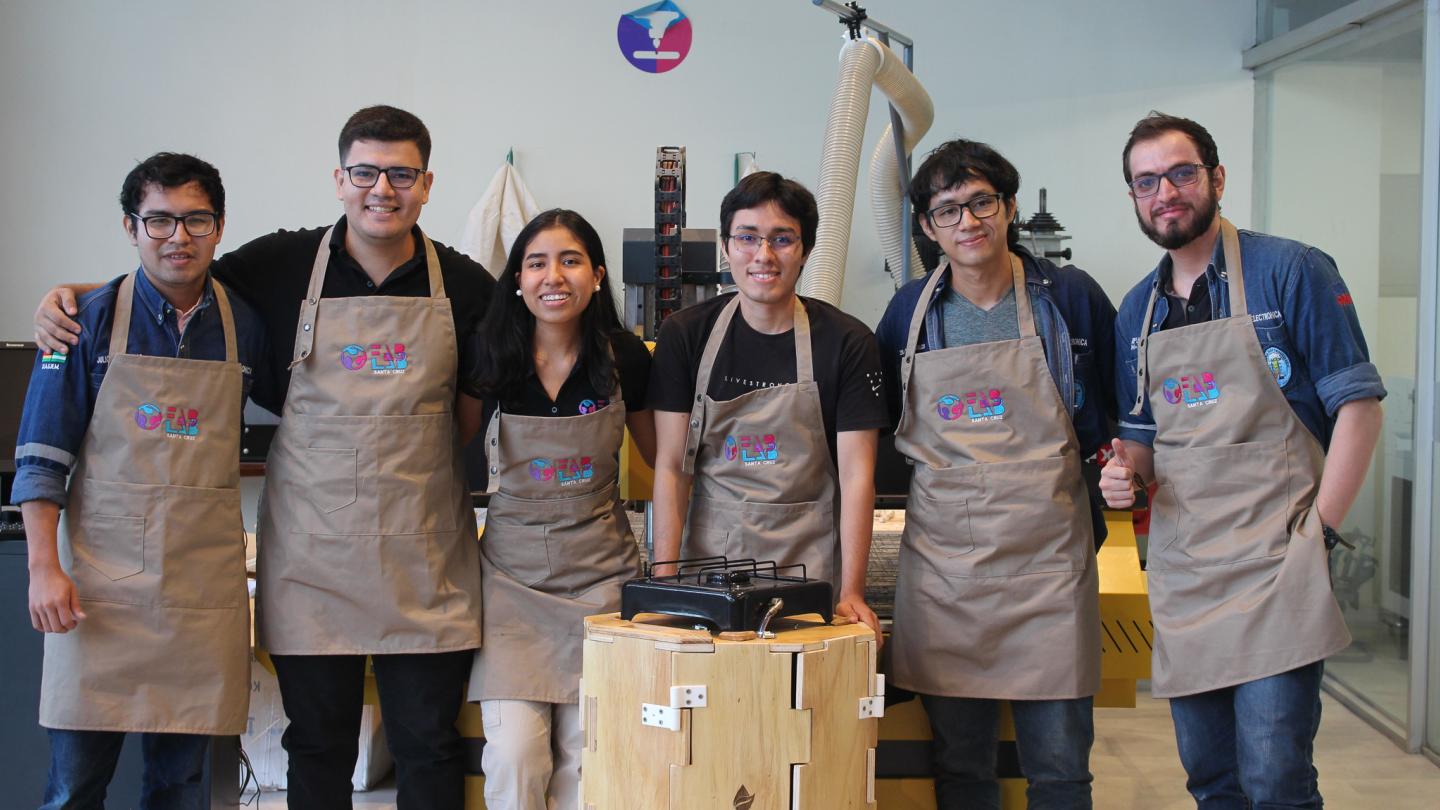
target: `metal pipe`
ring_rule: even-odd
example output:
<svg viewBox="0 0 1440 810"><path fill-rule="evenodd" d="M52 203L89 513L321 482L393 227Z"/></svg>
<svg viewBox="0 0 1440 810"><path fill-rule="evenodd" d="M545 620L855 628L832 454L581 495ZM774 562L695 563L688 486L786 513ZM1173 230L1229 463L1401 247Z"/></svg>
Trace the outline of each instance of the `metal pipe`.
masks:
<svg viewBox="0 0 1440 810"><path fill-rule="evenodd" d="M882 36L887 36L904 45L908 49L914 46L913 40L890 27L865 16L860 21L860 25ZM812 4L835 14L843 20L852 20L855 16L855 10L833 0L811 0ZM907 56L907 68L909 60Z"/></svg>

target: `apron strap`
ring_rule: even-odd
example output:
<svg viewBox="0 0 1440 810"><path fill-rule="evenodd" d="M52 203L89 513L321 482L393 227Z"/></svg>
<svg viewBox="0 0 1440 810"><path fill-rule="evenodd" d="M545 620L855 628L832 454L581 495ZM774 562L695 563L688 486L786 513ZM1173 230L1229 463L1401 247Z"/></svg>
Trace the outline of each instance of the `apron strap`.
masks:
<svg viewBox="0 0 1440 810"><path fill-rule="evenodd" d="M1009 253L1017 312L1019 336L1023 339L1037 336L1031 303L1025 283L1023 263L1015 253Z"/></svg>
<svg viewBox="0 0 1440 810"><path fill-rule="evenodd" d="M432 241L422 231L421 238L425 254L429 284L432 299L444 299L446 295L438 255Z"/></svg>
<svg viewBox="0 0 1440 810"><path fill-rule="evenodd" d="M128 334L131 317L134 286L136 276L140 271L136 270L123 279L118 288L110 338L109 353L110 358L127 353L128 345Z"/></svg>
<svg viewBox="0 0 1440 810"><path fill-rule="evenodd" d="M906 395L913 370L913 362L918 346L918 337L934 294L948 267L948 258L943 258L923 288L916 306L913 311L908 331L900 375L901 393L901 403L906 402ZM933 343L936 336L930 336Z"/></svg>
<svg viewBox="0 0 1440 810"><path fill-rule="evenodd" d="M686 443L682 461L682 470L693 475L696 455L700 446L704 424L704 401L708 388L715 359L740 303L740 295L736 294L722 310L711 330L702 354L696 380L695 397L690 414ZM807 384L814 382L813 361L809 318L799 295L794 297L794 336L797 384Z"/></svg>
<svg viewBox="0 0 1440 810"><path fill-rule="evenodd" d="M497 401L495 410L487 426L484 441L484 446L487 468L487 494L494 494L499 490L501 461L498 443L500 414L501 410Z"/></svg>
<svg viewBox="0 0 1440 810"><path fill-rule="evenodd" d="M292 369L310 355L314 340L314 325L329 261L329 246L335 229L332 225L323 234L313 263L306 295L302 301L292 358L288 368Z"/></svg>
<svg viewBox="0 0 1440 810"><path fill-rule="evenodd" d="M1220 217L1221 236L1230 301L1231 317L1248 315L1243 279L1243 270L1236 227L1224 217ZM1148 395L1148 343L1151 332L1154 308L1159 296L1160 282L1157 276L1146 306L1137 347L1137 389L1136 400L1130 411L1130 415L1138 416Z"/></svg>
<svg viewBox="0 0 1440 810"><path fill-rule="evenodd" d="M237 343L237 338L232 311L227 293L220 282L212 277L210 280L221 322L225 341L225 362L234 363L238 360Z"/></svg>
<svg viewBox="0 0 1440 810"><path fill-rule="evenodd" d="M1243 279L1243 271L1237 229L1225 217L1220 217L1222 246L1229 291L1230 309L1231 316L1249 315Z"/></svg>

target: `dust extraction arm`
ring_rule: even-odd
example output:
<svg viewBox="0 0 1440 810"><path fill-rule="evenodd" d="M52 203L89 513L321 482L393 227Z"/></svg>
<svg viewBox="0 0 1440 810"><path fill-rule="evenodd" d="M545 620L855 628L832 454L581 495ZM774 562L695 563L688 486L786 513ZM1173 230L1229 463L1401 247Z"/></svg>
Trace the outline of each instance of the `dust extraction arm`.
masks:
<svg viewBox="0 0 1440 810"><path fill-rule="evenodd" d="M857 175L872 86L880 88L899 115L904 134L903 149L907 155L933 124L933 105L926 91L891 48L874 39L851 39L842 49L840 74L831 107L824 144L817 198L820 219L817 238L801 280L801 294L839 305L841 298L853 213ZM909 225L901 219L904 191L892 126L887 128L871 159L871 201L885 256L896 287L904 283L904 253L911 253L909 265L916 276L923 270L907 235Z"/></svg>

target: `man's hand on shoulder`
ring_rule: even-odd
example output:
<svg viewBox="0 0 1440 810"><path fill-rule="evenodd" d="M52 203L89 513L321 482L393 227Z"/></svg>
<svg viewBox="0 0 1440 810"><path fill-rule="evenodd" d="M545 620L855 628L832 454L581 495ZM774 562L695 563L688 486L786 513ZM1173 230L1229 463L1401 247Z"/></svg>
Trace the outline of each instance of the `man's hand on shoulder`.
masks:
<svg viewBox="0 0 1440 810"><path fill-rule="evenodd" d="M72 318L78 314L77 296L99 285L62 285L50 289L41 299L34 314L34 326L36 343L43 351L66 354L71 346L78 345L81 325Z"/></svg>

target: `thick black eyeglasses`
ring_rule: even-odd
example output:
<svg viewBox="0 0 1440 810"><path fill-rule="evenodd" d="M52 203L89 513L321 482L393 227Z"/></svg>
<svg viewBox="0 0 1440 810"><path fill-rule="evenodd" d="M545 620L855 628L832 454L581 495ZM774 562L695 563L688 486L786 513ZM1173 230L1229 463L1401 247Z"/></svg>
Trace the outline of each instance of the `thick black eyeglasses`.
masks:
<svg viewBox="0 0 1440 810"><path fill-rule="evenodd" d="M210 235L216 230L218 215L212 212L194 212L180 216L168 214L147 216L132 213L131 216L142 224L144 230L149 237L157 240L170 238L182 223L190 237L201 237Z"/></svg>
<svg viewBox="0 0 1440 810"><path fill-rule="evenodd" d="M353 185L362 188L374 187L382 174L386 175L391 188L401 189L413 187L423 173L423 169L399 166L383 168L367 164L357 164L343 167Z"/></svg>
<svg viewBox="0 0 1440 810"><path fill-rule="evenodd" d="M1147 174L1133 178L1129 184L1135 198L1144 198L1153 196L1159 192L1162 178L1168 179L1173 186L1178 188L1195 184L1199 179L1202 171L1213 167L1197 164L1181 164L1159 174Z"/></svg>
<svg viewBox="0 0 1440 810"><path fill-rule="evenodd" d="M992 216L998 212L1001 198L999 194L981 194L963 203L948 203L929 210L926 215L934 228L947 228L958 224L963 218L964 212L967 208L976 219L984 219Z"/></svg>

